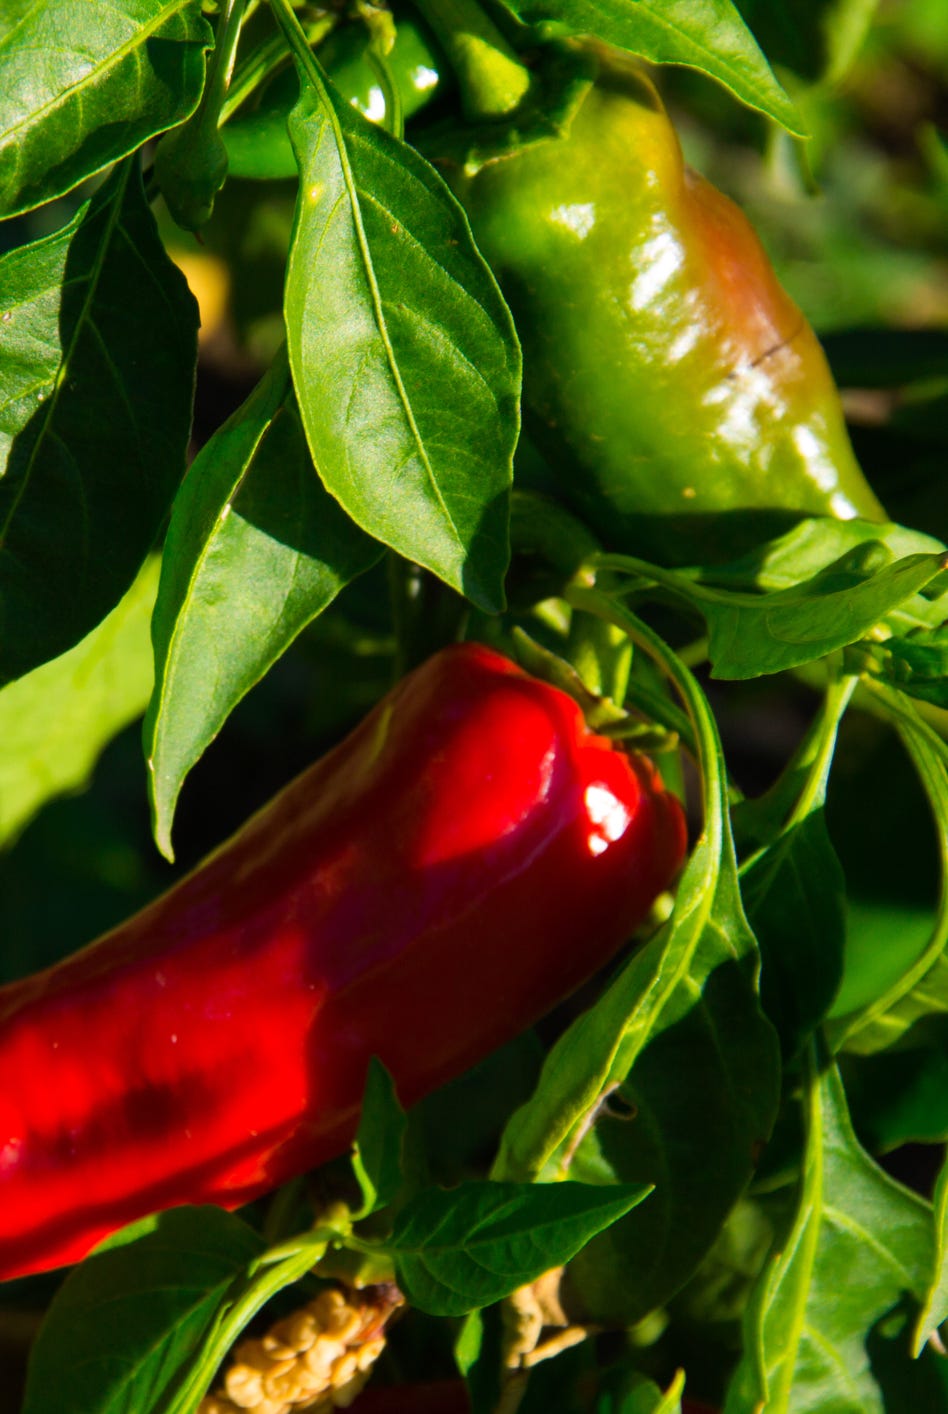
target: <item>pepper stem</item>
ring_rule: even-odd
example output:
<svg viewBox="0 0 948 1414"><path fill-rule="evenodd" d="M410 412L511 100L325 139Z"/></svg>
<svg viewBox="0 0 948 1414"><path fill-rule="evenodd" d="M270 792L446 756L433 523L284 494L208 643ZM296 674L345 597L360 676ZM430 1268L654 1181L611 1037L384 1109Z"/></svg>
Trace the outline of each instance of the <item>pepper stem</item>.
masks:
<svg viewBox="0 0 948 1414"><path fill-rule="evenodd" d="M498 28L475 0L419 0L419 8L435 34L458 79L463 114L471 122L501 119L513 112L523 100L531 84L531 75Z"/></svg>
<svg viewBox="0 0 948 1414"><path fill-rule="evenodd" d="M216 133L220 109L228 89L234 65L238 43L247 5L247 0L226 0L219 24L206 87L198 112L198 123Z"/></svg>

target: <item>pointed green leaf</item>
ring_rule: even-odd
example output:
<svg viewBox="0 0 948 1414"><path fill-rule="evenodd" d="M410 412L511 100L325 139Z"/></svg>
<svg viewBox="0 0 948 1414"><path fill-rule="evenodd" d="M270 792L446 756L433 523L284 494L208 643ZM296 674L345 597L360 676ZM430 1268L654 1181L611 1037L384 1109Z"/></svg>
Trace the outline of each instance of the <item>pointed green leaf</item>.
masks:
<svg viewBox="0 0 948 1414"><path fill-rule="evenodd" d="M11 216L52 199L130 153L154 135L184 120L196 107L204 83L205 55L213 36L196 0L10 0L5 0L0 10L0 217Z"/></svg>
<svg viewBox="0 0 948 1414"><path fill-rule="evenodd" d="M745 679L797 667L856 641L893 610L924 588L945 569L945 554L915 554L887 565L888 553L880 541L875 547L870 543L856 549L805 582L756 600L744 595L709 594L698 606L707 619L712 676L721 679Z"/></svg>
<svg viewBox="0 0 948 1414"><path fill-rule="evenodd" d="M656 63L674 63L696 68L722 83L742 102L761 111L795 135L806 136L808 131L794 104L777 81L755 39L731 0L505 0L505 5L523 21L555 34L590 35Z"/></svg>
<svg viewBox="0 0 948 1414"><path fill-rule="evenodd" d="M77 643L107 614L127 590L156 539L183 473L190 426L196 348L197 308L184 279L164 252L136 170L130 162L118 170L62 231L0 257L0 683L19 676Z"/></svg>
<svg viewBox="0 0 948 1414"><path fill-rule="evenodd" d="M934 1272L926 1292L922 1308L916 1321L913 1343L913 1355L917 1356L933 1331L937 1330L948 1317L948 1156L945 1157L939 1172L933 1200L935 1249Z"/></svg>
<svg viewBox="0 0 948 1414"><path fill-rule="evenodd" d="M457 1316L497 1301L551 1269L568 1262L589 1239L647 1197L648 1186L628 1185L605 1188L568 1182L542 1185L471 1181L451 1190L428 1188L415 1195L398 1214L387 1248L394 1255L399 1284L412 1303L431 1314Z"/></svg>
<svg viewBox="0 0 948 1414"><path fill-rule="evenodd" d="M725 565L709 567L701 576L718 585L737 589L754 588L764 591L777 591L795 586L862 547L876 543L884 545L890 560L900 559L916 553L939 553L947 548L937 538L894 523L878 523L858 519L840 520L830 517L808 517L783 535L759 545L746 555Z"/></svg>
<svg viewBox="0 0 948 1414"><path fill-rule="evenodd" d="M501 608L508 550L508 503L519 416L520 358L513 325L493 278L476 250L464 215L437 173L416 153L366 120L327 86L324 99L304 73L301 95L289 123L301 170L299 202L287 276L286 313L290 359L304 427L320 477L359 526L409 559L422 564L489 612Z"/></svg>
<svg viewBox="0 0 948 1414"><path fill-rule="evenodd" d="M284 350L250 397L211 438L195 460L176 499L166 542L154 622L156 681L145 724L145 748L150 767L156 841L164 854L171 858L170 834L175 805L184 779L235 706L287 648L300 631L331 602L344 585L378 559L382 548L356 527L322 487L315 473L298 418Z"/></svg>
<svg viewBox="0 0 948 1414"><path fill-rule="evenodd" d="M229 1288L264 1248L260 1237L241 1220L218 1207L179 1208L142 1221L122 1231L71 1272L54 1299L32 1349L23 1414L95 1414L122 1414L155 1409L200 1347Z"/></svg>
<svg viewBox="0 0 948 1414"><path fill-rule="evenodd" d="M353 1166L363 1199L363 1205L357 1216L361 1218L389 1204L399 1191L403 1181L403 1146L407 1123L406 1116L398 1101L392 1077L377 1058L373 1057L370 1062L359 1126L353 1151Z"/></svg>
<svg viewBox="0 0 948 1414"><path fill-rule="evenodd" d="M830 685L822 709L786 771L769 793L777 810L787 787L796 789L792 807L741 869L741 891L747 914L760 946L762 962L761 992L764 1009L777 1029L785 1054L793 1056L829 1011L842 977L846 930L846 890L843 872L829 836L825 816L826 792L840 720L855 687L853 678ZM759 819L768 812L766 796L756 804Z"/></svg>
<svg viewBox="0 0 948 1414"><path fill-rule="evenodd" d="M599 1397L594 1414L682 1414L681 1398L685 1383L684 1371L679 1370L669 1386L664 1392L652 1381L636 1373L622 1381L621 1391L611 1391Z"/></svg>
<svg viewBox="0 0 948 1414"><path fill-rule="evenodd" d="M852 1130L838 1073L832 1065L821 1075L809 1070L804 1097L807 1137L802 1183L792 1228L765 1264L746 1314L744 1355L728 1395L724 1414L744 1414L757 1407L778 1414L883 1414L883 1398L871 1371L866 1342L869 1331L909 1293L924 1293L931 1263L931 1209L921 1199L889 1178L860 1147Z"/></svg>

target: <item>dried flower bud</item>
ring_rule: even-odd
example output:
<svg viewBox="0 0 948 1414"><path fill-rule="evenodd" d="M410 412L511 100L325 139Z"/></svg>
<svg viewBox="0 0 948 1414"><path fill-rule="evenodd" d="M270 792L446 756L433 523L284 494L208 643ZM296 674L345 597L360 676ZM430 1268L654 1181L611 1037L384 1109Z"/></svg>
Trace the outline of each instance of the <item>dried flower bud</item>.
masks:
<svg viewBox="0 0 948 1414"><path fill-rule="evenodd" d="M281 1319L262 1339L247 1338L234 1347L233 1362L225 1375L222 1389L204 1399L197 1414L236 1414L237 1410L255 1414L316 1414L350 1407L368 1379L371 1368L385 1346L384 1325L403 1300L394 1286L347 1294L336 1288L326 1288L308 1306Z"/></svg>

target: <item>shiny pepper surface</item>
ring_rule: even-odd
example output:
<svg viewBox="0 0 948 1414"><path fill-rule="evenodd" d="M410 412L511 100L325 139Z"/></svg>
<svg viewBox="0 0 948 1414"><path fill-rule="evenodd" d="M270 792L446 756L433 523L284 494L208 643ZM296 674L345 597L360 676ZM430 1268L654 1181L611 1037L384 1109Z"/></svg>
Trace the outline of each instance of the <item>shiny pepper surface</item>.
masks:
<svg viewBox="0 0 948 1414"><path fill-rule="evenodd" d="M279 74L261 96L256 109L227 123L222 130L231 175L254 179L297 178L299 165L287 130L287 119L299 96L299 80L294 70L288 69ZM384 126L391 127L394 116L377 67L373 62L370 35L364 25L350 24L333 31L315 52L338 92L365 116ZM393 48L384 63L400 107L402 121L406 121L426 107L445 88L444 63L424 25L415 18L398 17Z"/></svg>
<svg viewBox="0 0 948 1414"><path fill-rule="evenodd" d="M781 287L759 240L738 207L685 165L674 129L651 82L630 62L597 50L599 71L564 137L539 141L485 163L474 173L448 173L467 209L478 244L497 275L514 315L524 352L524 393L533 431L566 495L611 547L669 562L721 559L784 529L801 513L885 518L854 459L834 384L819 343L802 313Z"/></svg>
<svg viewBox="0 0 948 1414"><path fill-rule="evenodd" d="M411 1103L520 1031L602 965L623 942L679 868L684 848L683 814L646 761L628 757L588 731L574 701L479 645L445 649L403 680L345 741L289 786L191 875L132 919L60 965L0 990L0 1277L10 1277L79 1259L98 1239L132 1219L175 1204L210 1202L236 1207L344 1149L352 1139L369 1058L377 1054L393 1073L402 1102Z"/></svg>

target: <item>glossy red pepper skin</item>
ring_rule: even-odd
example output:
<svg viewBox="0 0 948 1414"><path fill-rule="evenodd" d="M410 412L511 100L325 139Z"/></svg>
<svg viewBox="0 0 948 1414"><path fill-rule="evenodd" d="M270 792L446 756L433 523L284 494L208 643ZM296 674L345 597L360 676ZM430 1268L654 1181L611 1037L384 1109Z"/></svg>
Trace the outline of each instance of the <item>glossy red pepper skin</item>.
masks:
<svg viewBox="0 0 948 1414"><path fill-rule="evenodd" d="M625 940L678 870L686 843L682 813L646 761L631 759L588 731L575 702L484 647L464 644L441 652L403 680L346 740L291 784L191 875L135 917L57 967L0 989L0 1278L77 1261L103 1236L137 1217L177 1204L211 1202L234 1208L345 1149L353 1136L368 1061L374 1053L388 1066L407 1105L519 1032L601 966Z"/></svg>

